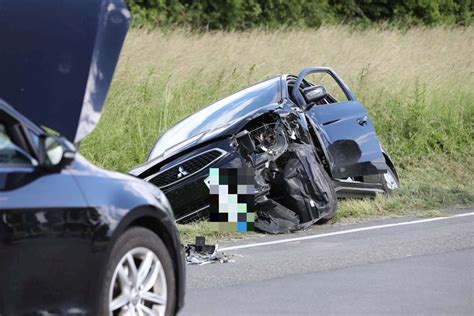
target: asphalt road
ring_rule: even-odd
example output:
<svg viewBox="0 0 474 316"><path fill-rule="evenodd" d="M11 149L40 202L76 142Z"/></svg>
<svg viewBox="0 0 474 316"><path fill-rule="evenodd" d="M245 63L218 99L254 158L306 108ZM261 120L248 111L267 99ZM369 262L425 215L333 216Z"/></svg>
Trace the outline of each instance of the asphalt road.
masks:
<svg viewBox="0 0 474 316"><path fill-rule="evenodd" d="M188 266L186 305L180 315L223 315L301 314L320 315L377 315L381 314L404 315L474 315L474 215L422 223L358 231L306 240L224 251L228 254L235 254L235 263ZM355 225L335 226L324 225L303 233L246 240L219 246L223 247L259 243L297 237L317 235L415 220L411 218L395 219ZM451 214L473 212L474 210L462 210Z"/></svg>

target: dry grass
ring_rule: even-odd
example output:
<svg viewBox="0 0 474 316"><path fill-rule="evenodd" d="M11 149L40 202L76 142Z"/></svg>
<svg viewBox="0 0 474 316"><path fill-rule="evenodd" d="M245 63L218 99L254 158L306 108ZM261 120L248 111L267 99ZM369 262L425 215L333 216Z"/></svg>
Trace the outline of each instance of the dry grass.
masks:
<svg viewBox="0 0 474 316"><path fill-rule="evenodd" d="M328 26L318 30L290 31L230 33L222 32L195 34L184 31L177 31L166 34L159 32L146 33L139 31L132 32L128 37L118 73L118 79L131 76L135 79L142 80L154 69L156 78L166 75L179 82L185 82L199 74L206 80L218 80L221 73L224 78L231 79L233 75L240 79L244 77L250 83L270 75L290 72L295 74L304 67L311 65L329 66L334 68L353 85L357 85L363 75L366 84L384 84L389 87L405 86L406 82L424 81L437 88L448 82L453 80L466 89L472 88L474 67L474 28L459 29L445 28L426 29L418 28L404 32L393 30L382 31L375 29L364 31L354 31L346 27Z"/></svg>

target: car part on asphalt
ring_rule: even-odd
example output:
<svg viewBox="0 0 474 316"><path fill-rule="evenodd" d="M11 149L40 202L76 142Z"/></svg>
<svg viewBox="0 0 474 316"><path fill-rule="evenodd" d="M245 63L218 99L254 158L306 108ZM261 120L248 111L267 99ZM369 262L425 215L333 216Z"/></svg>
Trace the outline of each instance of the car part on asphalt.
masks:
<svg viewBox="0 0 474 316"><path fill-rule="evenodd" d="M205 237L201 236L196 236L195 244L189 244L185 247L186 261L188 265L202 265L219 262L224 263L234 262L235 261L230 259L227 255L221 252L218 252L218 244L212 245L206 245L205 241Z"/></svg>
<svg viewBox="0 0 474 316"><path fill-rule="evenodd" d="M257 217L254 227L265 232L278 233L292 231L304 228L318 221L326 221L335 216L338 198L358 198L373 197L377 193L389 193L399 186L398 177L392 159L380 144L373 125L364 106L357 100L354 94L344 82L333 70L323 67L304 68L298 76L283 75L272 78L240 91L213 104L183 119L163 134L154 145L146 162L132 170L131 174L150 182L163 189L173 207L177 222L184 223L207 218L209 210L209 191L205 183L210 168L255 168L255 198ZM335 91L329 91L327 86L310 82L306 76L313 74L328 75L337 85L346 99L336 100Z"/></svg>

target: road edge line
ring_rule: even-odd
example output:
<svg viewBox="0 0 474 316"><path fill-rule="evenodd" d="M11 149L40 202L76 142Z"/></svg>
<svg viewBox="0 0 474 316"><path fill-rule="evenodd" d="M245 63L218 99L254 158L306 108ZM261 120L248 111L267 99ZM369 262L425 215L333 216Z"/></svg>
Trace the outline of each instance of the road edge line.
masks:
<svg viewBox="0 0 474 316"><path fill-rule="evenodd" d="M474 216L474 212L465 213L459 214L443 217L438 217L418 220L403 222L387 224L364 227L346 230L327 233L299 237L276 240L267 242L255 243L243 245L225 247L217 249L219 252L249 248L260 247L270 245L286 243L315 239L359 232L401 226L411 225L432 222L450 219L470 216Z"/></svg>

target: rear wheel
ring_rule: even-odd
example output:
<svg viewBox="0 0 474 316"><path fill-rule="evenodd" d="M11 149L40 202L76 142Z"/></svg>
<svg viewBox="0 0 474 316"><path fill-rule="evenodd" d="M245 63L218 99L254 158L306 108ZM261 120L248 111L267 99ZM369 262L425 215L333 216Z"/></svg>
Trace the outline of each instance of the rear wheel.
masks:
<svg viewBox="0 0 474 316"><path fill-rule="evenodd" d="M100 309L102 315L117 315L124 316L147 315L173 315L176 303L176 282L171 258L166 247L160 238L150 230L139 227L135 227L128 230L119 238L115 244L108 262L101 298Z"/></svg>

